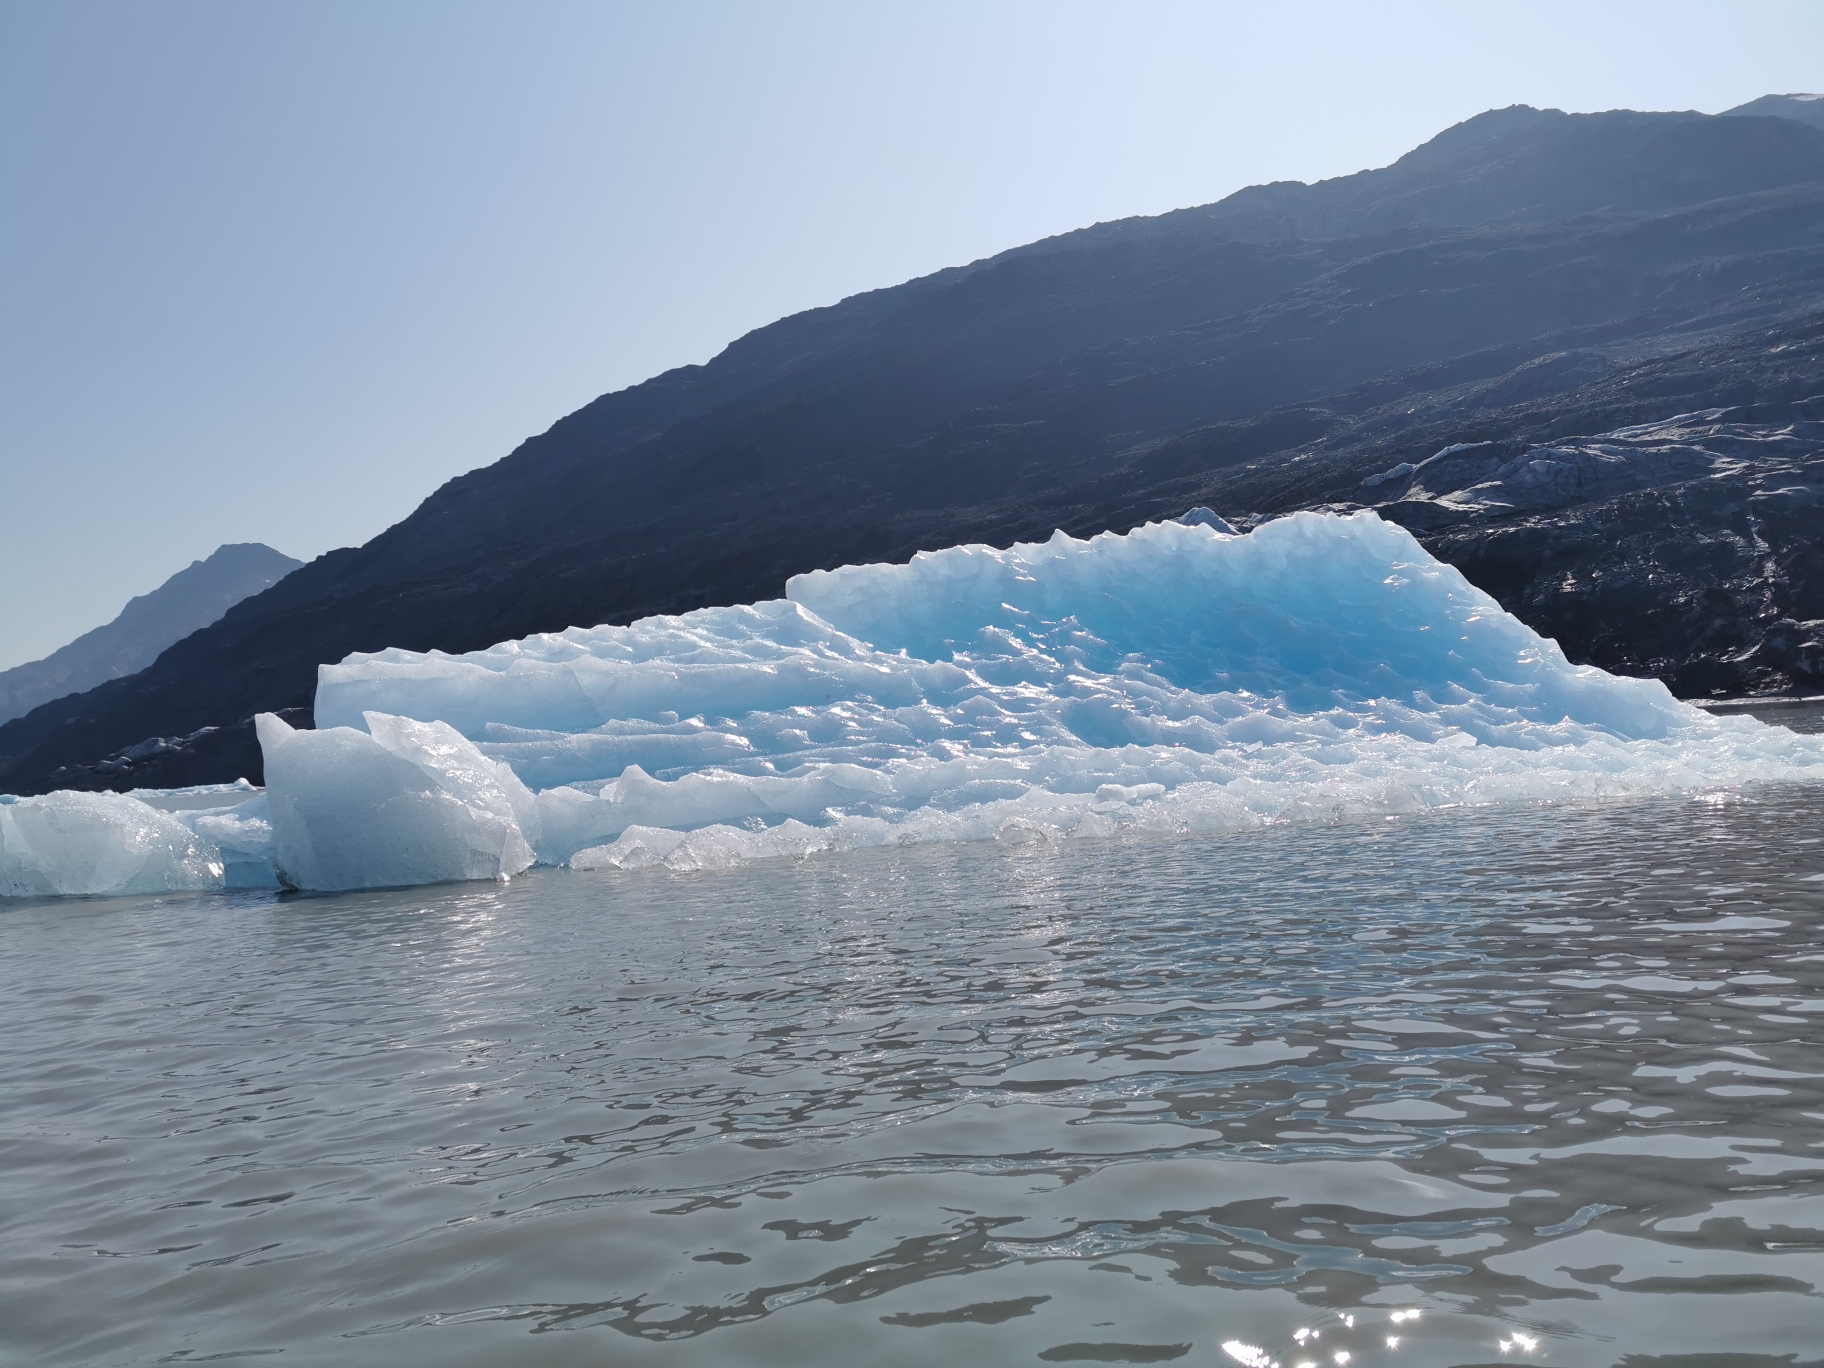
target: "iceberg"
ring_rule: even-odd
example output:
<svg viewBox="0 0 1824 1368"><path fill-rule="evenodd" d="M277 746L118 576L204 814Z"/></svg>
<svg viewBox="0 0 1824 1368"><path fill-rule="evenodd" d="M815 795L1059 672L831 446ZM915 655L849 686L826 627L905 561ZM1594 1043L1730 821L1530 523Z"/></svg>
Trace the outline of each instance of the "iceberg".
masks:
<svg viewBox="0 0 1824 1368"><path fill-rule="evenodd" d="M41 797L0 802L0 892L12 895L80 895L144 893L221 887L225 871L217 850L178 820L133 797L108 793L57 792Z"/></svg>
<svg viewBox="0 0 1824 1368"><path fill-rule="evenodd" d="M270 713L259 715L255 724L265 760L277 879L293 889L332 890L510 877L534 864L529 837L538 831L533 795L506 765L489 759L446 723L369 713L362 729L335 727L301 732Z"/></svg>
<svg viewBox="0 0 1824 1368"><path fill-rule="evenodd" d="M169 791L135 791L127 794L59 792L31 799L0 795L0 896L104 896L143 893L275 887L265 796L245 783Z"/></svg>
<svg viewBox="0 0 1824 1368"><path fill-rule="evenodd" d="M179 832L118 815L86 837L97 851L130 837L150 852L126 880L258 878L316 890L512 876L536 863L599 870L728 868L753 860L888 843L978 840L1027 845L1132 832L1219 833L1276 821L1331 821L1460 805L1544 801L1824 779L1824 740L1682 704L1661 684L1576 665L1396 526L1364 513L1296 513L1239 535L1213 514L1082 539L921 553L905 564L852 566L793 577L779 600L529 637L460 655L387 650L320 667L314 732L259 718L269 789L216 809L167 814ZM15 830L0 815L0 892L100 891L102 860L69 844L88 817Z"/></svg>

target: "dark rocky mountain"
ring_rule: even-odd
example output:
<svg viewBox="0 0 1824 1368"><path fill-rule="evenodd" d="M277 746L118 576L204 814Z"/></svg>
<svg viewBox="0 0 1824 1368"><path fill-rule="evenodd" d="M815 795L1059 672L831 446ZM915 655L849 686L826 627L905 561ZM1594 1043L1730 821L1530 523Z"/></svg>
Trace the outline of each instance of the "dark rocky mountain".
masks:
<svg viewBox="0 0 1824 1368"><path fill-rule="evenodd" d="M194 562L149 593L133 598L113 621L84 634L45 658L0 672L0 722L23 715L46 702L89 689L108 680L132 675L150 665L170 645L218 620L226 610L247 597L267 589L303 564L261 543L223 545L205 559Z"/></svg>
<svg viewBox="0 0 1824 1368"><path fill-rule="evenodd" d="M1348 414L1323 438L1299 450L1225 469L1199 486L1199 495L1234 509L1371 508L1411 529L1424 544L1578 659L1622 673L1655 674L1686 698L1818 691L1824 677L1824 311L1804 319L1621 368L1560 395L1524 394L1533 374L1582 370L1591 360L1572 354L1544 358L1495 383L1435 393L1409 413L1401 401ZM1264 515L1237 515L1245 526Z"/></svg>
<svg viewBox="0 0 1824 1368"><path fill-rule="evenodd" d="M1774 480L1801 485L1824 314L1824 131L1787 116L1612 113L1576 116L1517 107L1469 119L1388 167L1323 183L1256 186L1207 207L1101 225L782 320L738 340L715 359L600 398L494 464L448 482L407 519L363 547L330 553L171 648L149 669L0 726L0 787L19 791L259 777L248 717L265 708L307 720L317 663L387 646L462 651L526 633L778 595L789 574L971 540L998 542L1123 528L1200 504L1256 518L1314 504L1383 505L1576 655L1634 673L1664 669L1690 692L1812 688L1813 660L1780 623L1815 618L1808 523L1764 516ZM1741 409L1669 430L1662 445L1690 448L1640 483L1611 480L1599 435L1688 412ZM1592 483L1548 482L1560 503L1514 502L1509 461L1547 445L1573 466L1590 454ZM1432 466L1408 483L1362 481L1460 442L1496 442L1503 461ZM1748 429L1768 429L1769 465L1741 464ZM1708 561L1679 551L1700 526L1717 550ZM1606 444L1644 452L1655 443L1622 435Z"/></svg>

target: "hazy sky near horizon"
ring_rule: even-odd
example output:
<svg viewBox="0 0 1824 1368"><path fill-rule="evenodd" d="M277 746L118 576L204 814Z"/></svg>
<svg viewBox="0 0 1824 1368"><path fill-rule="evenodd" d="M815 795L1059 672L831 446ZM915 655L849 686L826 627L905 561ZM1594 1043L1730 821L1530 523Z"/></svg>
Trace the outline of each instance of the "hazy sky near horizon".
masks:
<svg viewBox="0 0 1824 1368"><path fill-rule="evenodd" d="M374 537L449 477L495 459L599 394L711 357L736 337L775 318L1094 222L1209 202L1252 182L1318 179L1385 164L1454 122L1499 105L1720 111L1765 93L1824 89L1824 4L1783 0L1272 5L497 3L319 0L307 6L220 0L0 3L0 584L0 669L46 654L225 541L263 541L302 559Z"/></svg>

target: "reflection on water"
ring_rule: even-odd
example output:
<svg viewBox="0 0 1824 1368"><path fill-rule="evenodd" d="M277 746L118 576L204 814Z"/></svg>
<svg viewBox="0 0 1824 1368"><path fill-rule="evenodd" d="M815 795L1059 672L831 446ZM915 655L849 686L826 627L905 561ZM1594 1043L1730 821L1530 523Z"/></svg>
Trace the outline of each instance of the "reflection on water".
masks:
<svg viewBox="0 0 1824 1368"><path fill-rule="evenodd" d="M1580 808L1493 810L1222 839L872 852L720 875L543 874L498 885L314 898L246 895L15 905L0 915L5 980L0 1183L0 1359L47 1364L182 1362L283 1350L282 1363L814 1364L1187 1363L1236 1365L1781 1363L1817 1361L1824 1338L1824 944L1824 805L1814 790Z"/></svg>

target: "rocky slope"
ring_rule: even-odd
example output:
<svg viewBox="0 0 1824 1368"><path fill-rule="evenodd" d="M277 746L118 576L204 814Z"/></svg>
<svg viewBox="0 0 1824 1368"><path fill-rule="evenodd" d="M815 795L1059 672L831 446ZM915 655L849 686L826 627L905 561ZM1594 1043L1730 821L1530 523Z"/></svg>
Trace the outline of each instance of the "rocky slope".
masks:
<svg viewBox="0 0 1824 1368"><path fill-rule="evenodd" d="M1824 350L1824 313L1802 321L1632 366L1572 391L1464 416L1465 396L1445 393L1392 414L1376 410L1346 416L1323 440L1181 485L1182 495L1228 506L1244 526L1294 507L1370 508L1414 531L1423 543L1576 658L1622 673L1656 674L1685 697L1824 692Z"/></svg>
<svg viewBox="0 0 1824 1368"><path fill-rule="evenodd" d="M391 645L461 651L531 632L773 596L791 573L971 540L998 542L1125 527L1201 504L1260 516L1314 503L1433 503L1489 482L1487 469L1465 469L1461 487L1361 485L1366 477L1461 442L1501 441L1510 460L1526 447L1720 407L1799 402L1817 393L1813 335L1824 306L1824 132L1787 116L1569 115L1519 108L1478 116L1383 169L1320 184L1257 186L1212 206L1088 229L781 321L741 339L716 358L595 401L494 465L453 480L368 546L329 554L170 649L149 670L0 726L0 789L171 783L259 774L247 717L263 708L307 718L317 663ZM1725 669L1747 643L1689 653L1633 618L1577 634L1570 611L1540 588L1559 553L1522 553L1546 507L1495 514L1490 500L1465 496L1465 523L1425 525L1422 534L1573 649L1616 669L1669 668L1686 688L1787 687L1810 679L1800 667ZM1742 586L1737 567L1717 570L1722 595ZM1776 424L1784 418L1732 414L1723 423ZM1756 600L1747 617L1788 608ZM1780 532L1808 540L1798 519Z"/></svg>

